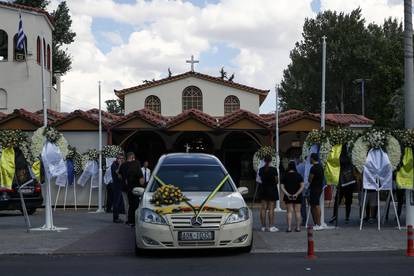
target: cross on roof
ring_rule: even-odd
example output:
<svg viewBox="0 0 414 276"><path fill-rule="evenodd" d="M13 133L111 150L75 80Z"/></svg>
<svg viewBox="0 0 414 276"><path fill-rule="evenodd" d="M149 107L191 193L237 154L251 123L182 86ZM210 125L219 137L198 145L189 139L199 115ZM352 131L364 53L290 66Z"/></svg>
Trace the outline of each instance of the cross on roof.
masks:
<svg viewBox="0 0 414 276"><path fill-rule="evenodd" d="M194 56L192 54L191 56L191 60L186 60L186 63L190 63L191 65L191 71L194 72L194 65L195 63L199 63L199 62L198 60L194 60Z"/></svg>

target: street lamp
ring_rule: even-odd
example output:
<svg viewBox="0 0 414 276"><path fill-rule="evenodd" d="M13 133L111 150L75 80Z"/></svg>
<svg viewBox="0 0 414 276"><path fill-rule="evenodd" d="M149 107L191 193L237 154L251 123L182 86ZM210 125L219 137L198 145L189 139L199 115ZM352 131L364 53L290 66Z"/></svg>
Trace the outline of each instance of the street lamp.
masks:
<svg viewBox="0 0 414 276"><path fill-rule="evenodd" d="M371 81L371 79L367 79L361 78L360 79L356 79L352 82L355 84L361 84L361 89L362 105L362 115L365 116L365 83L369 81Z"/></svg>

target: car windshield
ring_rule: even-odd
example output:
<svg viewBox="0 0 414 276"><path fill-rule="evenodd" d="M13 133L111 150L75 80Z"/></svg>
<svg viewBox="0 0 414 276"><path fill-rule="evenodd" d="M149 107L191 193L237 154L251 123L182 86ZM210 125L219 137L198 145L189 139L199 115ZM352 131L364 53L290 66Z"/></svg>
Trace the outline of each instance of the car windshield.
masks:
<svg viewBox="0 0 414 276"><path fill-rule="evenodd" d="M170 184L180 188L181 191L186 192L211 192L218 186L225 176L224 172L220 166L184 165L168 165L160 167L157 173L157 177L166 184ZM220 192L232 192L235 190L228 179L220 190ZM153 192L161 185L155 178L150 191Z"/></svg>

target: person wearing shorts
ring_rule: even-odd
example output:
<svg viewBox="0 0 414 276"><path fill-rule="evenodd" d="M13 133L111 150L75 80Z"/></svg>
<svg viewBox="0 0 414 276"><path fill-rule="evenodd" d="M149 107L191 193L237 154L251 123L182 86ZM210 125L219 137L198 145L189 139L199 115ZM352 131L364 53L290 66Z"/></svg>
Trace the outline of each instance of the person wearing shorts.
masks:
<svg viewBox="0 0 414 276"><path fill-rule="evenodd" d="M323 190L323 186L324 174L323 167L320 165L318 155L315 153L311 153L310 160L313 166L310 171L309 176L308 182L310 183L309 187L310 191L309 202L311 209L312 217L315 225L313 229L317 231L322 230L321 223L321 219L320 198Z"/></svg>

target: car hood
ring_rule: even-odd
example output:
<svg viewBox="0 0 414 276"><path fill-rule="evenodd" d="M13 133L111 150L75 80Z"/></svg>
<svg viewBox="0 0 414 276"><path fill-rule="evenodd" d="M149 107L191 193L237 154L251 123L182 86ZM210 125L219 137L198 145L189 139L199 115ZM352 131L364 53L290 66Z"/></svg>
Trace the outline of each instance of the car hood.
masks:
<svg viewBox="0 0 414 276"><path fill-rule="evenodd" d="M220 192L215 195L215 197L207 202L206 207L224 209L238 209L247 206L243 198L239 192ZM208 192L184 192L183 194L189 199L189 203L196 207L201 205L206 199L210 193ZM150 202L153 194L154 193L146 192L143 197L142 207L152 209L158 208ZM174 206L189 206L183 202L180 204Z"/></svg>

